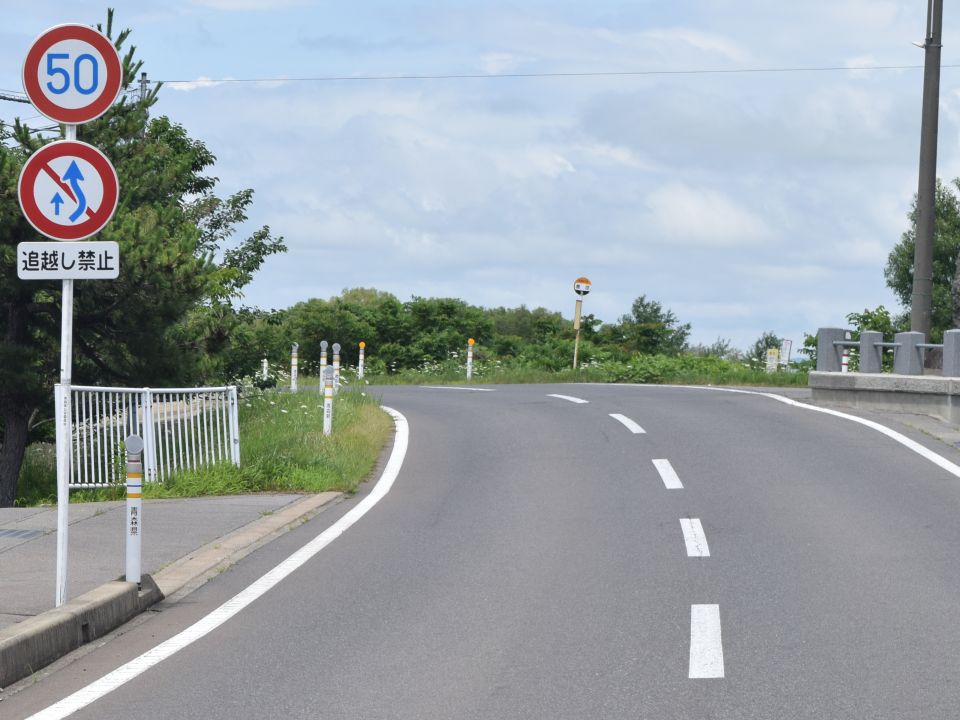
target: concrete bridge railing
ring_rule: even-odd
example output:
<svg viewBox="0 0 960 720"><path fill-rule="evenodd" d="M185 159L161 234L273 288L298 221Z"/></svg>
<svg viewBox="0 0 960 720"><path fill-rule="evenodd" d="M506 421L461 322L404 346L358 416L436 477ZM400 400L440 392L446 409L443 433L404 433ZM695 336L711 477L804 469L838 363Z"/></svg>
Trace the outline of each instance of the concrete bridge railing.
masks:
<svg viewBox="0 0 960 720"><path fill-rule="evenodd" d="M923 375L924 355L930 349L941 349L943 353L942 377L960 377L960 328L945 331L943 344L925 343L923 332L907 332L897 333L893 342L884 342L882 333L877 331L861 331L859 341L849 340L851 330L840 328L820 328L817 334L817 372L841 372L844 348L857 348L859 352L859 373L881 373L883 366L883 352L889 350L894 352L893 373L904 375Z"/></svg>

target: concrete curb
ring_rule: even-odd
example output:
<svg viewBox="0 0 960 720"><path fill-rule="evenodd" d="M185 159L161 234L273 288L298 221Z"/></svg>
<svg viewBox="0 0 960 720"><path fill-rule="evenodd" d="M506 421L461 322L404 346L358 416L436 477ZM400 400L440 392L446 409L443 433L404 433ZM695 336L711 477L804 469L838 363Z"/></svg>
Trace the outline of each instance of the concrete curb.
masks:
<svg viewBox="0 0 960 720"><path fill-rule="evenodd" d="M25 620L0 631L0 687L4 687L32 673L83 645L107 634L163 598L163 595L149 574L141 577L143 590L138 591L135 584L119 580L107 583L66 603L60 607Z"/></svg>
<svg viewBox="0 0 960 720"><path fill-rule="evenodd" d="M201 585L216 572L317 514L328 504L341 497L343 493L327 492L304 497L273 513L256 520L178 559L155 574L142 576L142 590L138 591L136 585L119 580L109 582L63 605L0 630L0 689L5 688L84 645L109 633L163 599L177 600Z"/></svg>
<svg viewBox="0 0 960 720"><path fill-rule="evenodd" d="M816 404L832 404L872 411L926 414L935 416L949 423L960 424L960 379L951 377L902 375L882 373L843 373L815 371L810 373L808 385L812 392L812 401Z"/></svg>
<svg viewBox="0 0 960 720"><path fill-rule="evenodd" d="M301 523L311 518L325 506L341 497L341 492L325 492L305 497L277 511L245 525L229 534L211 542L171 563L154 574L154 579L166 599L177 599L203 584L212 574L221 568L232 564L262 545L292 529L291 525Z"/></svg>

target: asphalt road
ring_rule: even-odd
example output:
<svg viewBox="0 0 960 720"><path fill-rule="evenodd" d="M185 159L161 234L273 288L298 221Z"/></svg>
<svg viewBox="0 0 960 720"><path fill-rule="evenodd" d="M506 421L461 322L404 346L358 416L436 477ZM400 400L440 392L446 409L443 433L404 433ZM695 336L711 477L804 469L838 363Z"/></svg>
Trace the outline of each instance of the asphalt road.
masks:
<svg viewBox="0 0 960 720"><path fill-rule="evenodd" d="M550 718L955 718L960 712L960 562L960 479L873 429L759 396L683 388L594 386L497 386L493 392L408 387L383 389L383 402L407 416L410 447L394 487L369 513L286 579L215 630L71 716L85 719L404 718ZM56 702L202 618L362 502L367 491L262 549L182 601L136 622L121 634L0 705L3 720L27 716ZM620 414L644 430L636 433L610 414Z"/></svg>

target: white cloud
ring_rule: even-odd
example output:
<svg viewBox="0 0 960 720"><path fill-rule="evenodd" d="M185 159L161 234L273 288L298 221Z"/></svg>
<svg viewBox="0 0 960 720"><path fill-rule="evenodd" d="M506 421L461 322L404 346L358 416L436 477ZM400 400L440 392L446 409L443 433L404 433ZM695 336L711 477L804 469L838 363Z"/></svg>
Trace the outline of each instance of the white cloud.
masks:
<svg viewBox="0 0 960 720"><path fill-rule="evenodd" d="M206 77L200 77L192 81L174 81L165 83L165 87L182 92L191 92L195 90L216 87L224 84L224 80L216 80Z"/></svg>
<svg viewBox="0 0 960 720"><path fill-rule="evenodd" d="M652 192L647 198L646 203L651 213L652 223L663 241L685 245L732 247L751 245L759 241L770 238L772 234L763 221L728 197L716 191L694 188L682 183L671 183Z"/></svg>
<svg viewBox="0 0 960 720"><path fill-rule="evenodd" d="M491 52L483 55L480 59L479 66L483 72L492 75L501 75L516 72L520 66L530 59L512 53L502 52Z"/></svg>
<svg viewBox="0 0 960 720"><path fill-rule="evenodd" d="M686 45L686 49L692 48L703 53L708 56L713 55L738 63L745 64L751 60L751 54L748 50L729 38L718 34L705 32L690 28L662 28L647 31L643 33L644 37L654 40L658 45L675 45L681 53Z"/></svg>

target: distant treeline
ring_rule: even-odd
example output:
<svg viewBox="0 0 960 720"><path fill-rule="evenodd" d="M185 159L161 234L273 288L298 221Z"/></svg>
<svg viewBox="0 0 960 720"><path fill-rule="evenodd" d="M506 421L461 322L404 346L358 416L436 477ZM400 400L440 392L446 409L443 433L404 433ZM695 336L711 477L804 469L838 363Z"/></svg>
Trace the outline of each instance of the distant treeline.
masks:
<svg viewBox="0 0 960 720"><path fill-rule="evenodd" d="M360 340L366 342L366 366L371 373L390 373L419 368L430 363L444 362L465 350L467 338L476 338L478 358L543 370L559 370L571 367L575 335L572 321L555 312L541 308L482 308L457 299L415 297L403 302L390 293L366 288L350 289L331 299L310 299L283 310L242 309L236 312L220 355L225 364L223 372L230 379L255 373L265 356L273 367L283 367L289 363L291 345L298 342L301 367L308 372L320 362L320 340L341 343L344 363L355 364ZM721 338L711 346L689 347L690 323L682 324L670 310L642 295L634 301L629 311L614 322L605 323L589 313L582 317L579 356L583 364L610 361L626 362L637 354L675 356L685 353L739 359L742 355ZM771 333L765 333L748 355L763 356L767 347L778 346L779 340Z"/></svg>

